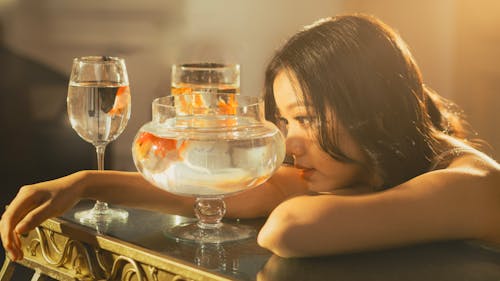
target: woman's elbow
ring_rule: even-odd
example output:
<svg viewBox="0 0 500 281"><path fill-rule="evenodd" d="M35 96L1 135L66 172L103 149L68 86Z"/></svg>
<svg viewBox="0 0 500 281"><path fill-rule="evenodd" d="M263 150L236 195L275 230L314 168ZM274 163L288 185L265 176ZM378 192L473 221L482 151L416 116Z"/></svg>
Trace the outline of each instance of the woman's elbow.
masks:
<svg viewBox="0 0 500 281"><path fill-rule="evenodd" d="M286 208L276 208L271 214L259 233L257 239L258 245L271 251L275 254L282 257L296 257L303 256L306 255L299 250L301 237L301 232L302 226L298 223L297 219L292 212L283 209Z"/></svg>

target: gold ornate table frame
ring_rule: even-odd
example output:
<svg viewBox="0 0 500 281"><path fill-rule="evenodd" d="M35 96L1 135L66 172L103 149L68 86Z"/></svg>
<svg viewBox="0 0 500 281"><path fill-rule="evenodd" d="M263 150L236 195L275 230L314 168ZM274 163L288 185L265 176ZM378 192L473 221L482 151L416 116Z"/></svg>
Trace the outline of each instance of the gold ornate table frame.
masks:
<svg viewBox="0 0 500 281"><path fill-rule="evenodd" d="M20 237L23 246L24 260L13 262L6 257L0 276L0 281L11 280L16 267L22 266L35 270L32 280L44 280L47 276L57 280L90 280L157 281L168 280L179 281L210 280L234 280L219 272L227 271L230 275L238 270L238 260L231 253L235 251L239 253L253 251L263 258L262 263L269 258L270 254L256 245L255 239L231 246L232 250L225 250L221 244L213 249L195 244L184 244L164 236L162 230L166 223L178 223L187 218L139 210L129 209L130 216L127 224L106 225L103 232L79 224L73 218L73 213L86 206L85 202L61 217L49 219L33 230Z"/></svg>
<svg viewBox="0 0 500 281"><path fill-rule="evenodd" d="M24 259L16 263L35 270L35 274L32 280L43 280L45 275L57 280L156 280L229 280L224 277L202 270L198 270L191 265L173 258L164 257L132 244L105 236L94 235L84 227L59 219L55 218L47 221L26 235L22 236ZM16 265L10 259L6 258L1 272L1 281L10 280Z"/></svg>

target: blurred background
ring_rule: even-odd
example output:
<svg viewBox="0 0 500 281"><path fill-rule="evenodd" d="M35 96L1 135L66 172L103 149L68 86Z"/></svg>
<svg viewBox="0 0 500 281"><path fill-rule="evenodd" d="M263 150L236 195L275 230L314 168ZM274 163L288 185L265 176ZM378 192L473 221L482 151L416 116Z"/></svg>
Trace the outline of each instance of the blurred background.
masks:
<svg viewBox="0 0 500 281"><path fill-rule="evenodd" d="M230 0L141 0L93 0L77 1L55 0L0 0L0 81L1 137L0 148L2 185L1 200L2 206L8 203L21 185L62 176L78 170L95 168L95 153L93 147L78 137L70 128L66 113L67 83L73 57L87 55L111 55L125 57L128 68L132 94L132 117L123 134L109 146L106 168L135 171L130 150L132 139L140 126L151 119L151 101L156 97L169 94L170 68L173 63L200 61L215 61L241 63L242 95L261 95L265 66L275 50L294 32L319 18L347 12L362 12L375 15L396 29L408 43L423 72L425 83L442 95L453 100L461 107L477 134L491 145L491 155L499 160L500 134L497 124L500 107L499 61L500 25L500 2L496 0L419 0L313 0L305 1L273 0L234 1Z"/></svg>

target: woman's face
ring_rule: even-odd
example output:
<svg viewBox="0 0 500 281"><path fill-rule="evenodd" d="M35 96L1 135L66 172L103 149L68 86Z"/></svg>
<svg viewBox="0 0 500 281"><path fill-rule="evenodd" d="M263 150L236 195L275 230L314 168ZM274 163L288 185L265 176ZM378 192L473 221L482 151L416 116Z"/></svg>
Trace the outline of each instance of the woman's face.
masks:
<svg viewBox="0 0 500 281"><path fill-rule="evenodd" d="M298 101L297 97L302 98L303 94L293 73L282 71L275 78L273 86L274 95L281 118L288 123L286 141L287 153L293 155L295 167L299 169L310 190L317 192L329 192L339 194L366 193L372 190L369 186L373 177L368 171L367 166L368 159L365 154L339 123L337 127L340 132L334 132L338 135L340 148L349 158L354 159L356 163L347 163L336 160L322 150L314 135L314 116L309 116L307 108L302 103Z"/></svg>

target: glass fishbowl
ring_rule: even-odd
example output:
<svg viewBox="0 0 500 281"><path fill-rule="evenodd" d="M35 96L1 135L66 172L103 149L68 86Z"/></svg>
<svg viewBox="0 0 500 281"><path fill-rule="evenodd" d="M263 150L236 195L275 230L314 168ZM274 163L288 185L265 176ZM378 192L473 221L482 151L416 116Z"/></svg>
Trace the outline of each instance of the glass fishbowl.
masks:
<svg viewBox="0 0 500 281"><path fill-rule="evenodd" d="M165 231L168 236L185 241L192 241L202 243L218 243L248 238L256 234L252 227L221 222L225 212L224 198L260 185L270 178L282 163L285 156L285 145L284 138L279 129L272 123L264 119L264 104L262 98L223 93L196 93L167 96L155 99L153 103L153 120L140 128L134 140L132 150L135 165L144 178L156 186L177 195L195 197L196 201L194 209L198 222L172 226Z"/></svg>

